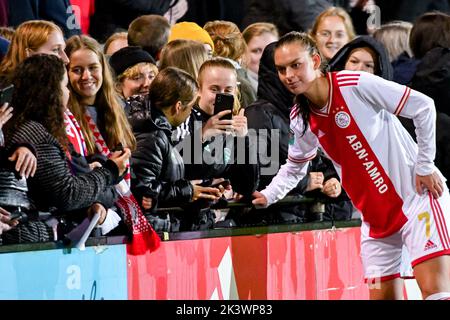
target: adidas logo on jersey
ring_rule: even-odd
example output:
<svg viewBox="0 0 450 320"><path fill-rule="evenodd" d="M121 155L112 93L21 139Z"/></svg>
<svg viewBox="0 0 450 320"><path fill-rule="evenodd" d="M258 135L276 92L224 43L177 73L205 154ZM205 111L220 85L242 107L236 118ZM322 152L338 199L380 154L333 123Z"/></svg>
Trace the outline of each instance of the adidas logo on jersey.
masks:
<svg viewBox="0 0 450 320"><path fill-rule="evenodd" d="M435 245L431 240L428 240L425 246L424 251L426 251L437 247L436 243Z"/></svg>

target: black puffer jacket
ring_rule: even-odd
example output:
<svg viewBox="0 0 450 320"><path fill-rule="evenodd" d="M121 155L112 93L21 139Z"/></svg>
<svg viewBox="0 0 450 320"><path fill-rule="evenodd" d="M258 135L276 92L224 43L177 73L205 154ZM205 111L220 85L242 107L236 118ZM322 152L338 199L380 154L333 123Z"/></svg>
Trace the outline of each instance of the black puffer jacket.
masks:
<svg viewBox="0 0 450 320"><path fill-rule="evenodd" d="M348 43L338 51L335 55L329 62L329 66L331 71L340 71L345 69L345 65L352 51L357 48L365 47L369 47L376 53L378 61L376 62L375 69L375 74L387 80L393 80L393 69L391 63L390 63L388 54L384 46L380 42L373 38L369 36L361 36Z"/></svg>
<svg viewBox="0 0 450 320"><path fill-rule="evenodd" d="M269 184L272 179L276 174L280 166L286 162L288 152L289 130L289 121L290 109L293 104L294 95L288 91L279 79L274 63L273 57L275 42L267 46L264 51L260 62L259 73L258 99L245 109L249 129L255 129L258 133L260 129L267 129L267 144L259 144L258 156L261 167L261 175L258 190L262 189ZM262 159L266 155L270 155L267 150L271 151L272 143L271 129L279 130L279 145L277 158L274 154L268 159ZM260 149L266 146L266 150ZM272 166L275 170L269 170ZM267 171L272 171L270 175Z"/></svg>
<svg viewBox="0 0 450 320"><path fill-rule="evenodd" d="M137 113L130 119L137 142L137 148L132 154L132 192L136 197L140 204L143 196L151 198L155 201L152 208L155 210L157 206L162 207L168 207L179 206L185 204L191 200L193 193L193 189L190 181L184 178L185 174L183 160L178 152L174 147L171 140L172 127L163 113L156 109L152 109L149 116L140 117Z"/></svg>

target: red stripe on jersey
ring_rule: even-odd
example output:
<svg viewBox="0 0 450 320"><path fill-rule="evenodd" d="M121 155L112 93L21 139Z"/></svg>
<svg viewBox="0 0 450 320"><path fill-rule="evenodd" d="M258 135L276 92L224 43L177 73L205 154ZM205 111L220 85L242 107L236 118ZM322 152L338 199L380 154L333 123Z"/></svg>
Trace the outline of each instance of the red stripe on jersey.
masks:
<svg viewBox="0 0 450 320"><path fill-rule="evenodd" d="M381 163L353 117L339 89L335 75L332 73L332 84L334 92L331 98L332 103L328 117L319 117L314 113L310 112L310 129L317 137L323 149L341 169L341 180L344 188L355 206L364 215L364 221L368 223L370 227L369 235L374 238L381 238L386 237L398 231L406 223L407 219L403 211L403 201ZM319 135L320 130L325 134Z"/></svg>
<svg viewBox="0 0 450 320"><path fill-rule="evenodd" d="M372 285L377 283L378 282L383 282L393 280L401 277L401 275L400 273L396 273L396 274L386 276L375 278L366 278L364 279L365 283L367 283L372 284Z"/></svg>
<svg viewBox="0 0 450 320"><path fill-rule="evenodd" d="M429 198L433 216L436 224L436 228L438 232L439 238L441 243L444 247L445 249L444 242L445 244L444 239L442 232L441 233L442 228L440 218L437 213L434 204L433 198L431 194L432 193L428 193Z"/></svg>
<svg viewBox="0 0 450 320"><path fill-rule="evenodd" d="M352 82L354 83L345 83L339 84L339 87L356 86L359 84L357 82Z"/></svg>
<svg viewBox="0 0 450 320"><path fill-rule="evenodd" d="M314 109L312 107L310 111L315 114L322 117L328 117L328 114Z"/></svg>
<svg viewBox="0 0 450 320"><path fill-rule="evenodd" d="M450 249L450 238L448 232L449 228L448 230L447 222L444 215L442 208L438 200L436 199L435 198L435 202L441 215L443 222L443 230L447 240L447 248Z"/></svg>
<svg viewBox="0 0 450 320"><path fill-rule="evenodd" d="M300 112L300 108L296 103L292 108L290 114L290 119L295 119L293 118L297 117Z"/></svg>
<svg viewBox="0 0 450 320"><path fill-rule="evenodd" d="M400 113L403 109L406 104L407 101L410 95L411 89L408 87L406 87L406 88L401 100L400 100L399 104L396 109L394 113L395 115L399 115Z"/></svg>
<svg viewBox="0 0 450 320"><path fill-rule="evenodd" d="M425 256L423 256L411 262L411 266L414 268L417 265L425 261L438 257L445 255L450 255L450 250L440 250L442 251L435 252Z"/></svg>
<svg viewBox="0 0 450 320"><path fill-rule="evenodd" d="M348 74L336 74L336 77L339 82L342 78L349 77L355 77L359 78L360 76L360 74L352 74L346 73Z"/></svg>
<svg viewBox="0 0 450 320"><path fill-rule="evenodd" d="M295 119L299 114L300 112L298 109L297 111L291 114L291 120Z"/></svg>
<svg viewBox="0 0 450 320"><path fill-rule="evenodd" d="M358 81L359 79L359 77L347 77L349 78L345 77L347 78L340 78L338 79L338 83L344 82L347 81Z"/></svg>
<svg viewBox="0 0 450 320"><path fill-rule="evenodd" d="M290 116L291 115L298 110L298 105L296 104L293 106L292 107L290 112Z"/></svg>
<svg viewBox="0 0 450 320"><path fill-rule="evenodd" d="M449 239L448 231L444 216L441 208L439 202L430 195L432 205L432 209L436 221L436 217L438 218L439 222L437 225L438 231L440 235L442 234L441 242L443 246L444 249L449 249L450 237ZM442 240L443 237L443 242Z"/></svg>
<svg viewBox="0 0 450 320"><path fill-rule="evenodd" d="M313 154L315 155L305 158L293 158L292 156L288 156L288 158L291 162L298 163L304 163L309 161L315 158L316 156L316 154Z"/></svg>

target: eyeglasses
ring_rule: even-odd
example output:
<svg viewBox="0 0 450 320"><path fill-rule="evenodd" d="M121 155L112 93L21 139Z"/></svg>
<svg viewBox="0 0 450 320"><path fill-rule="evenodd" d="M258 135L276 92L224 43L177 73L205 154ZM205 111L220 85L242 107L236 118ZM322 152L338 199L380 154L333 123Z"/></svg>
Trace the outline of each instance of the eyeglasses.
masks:
<svg viewBox="0 0 450 320"><path fill-rule="evenodd" d="M316 33L317 36L319 37L328 39L329 38L333 35L334 38L342 40L343 39L347 37L347 36L346 32L342 31L338 31L333 33L332 32L327 30L323 30Z"/></svg>

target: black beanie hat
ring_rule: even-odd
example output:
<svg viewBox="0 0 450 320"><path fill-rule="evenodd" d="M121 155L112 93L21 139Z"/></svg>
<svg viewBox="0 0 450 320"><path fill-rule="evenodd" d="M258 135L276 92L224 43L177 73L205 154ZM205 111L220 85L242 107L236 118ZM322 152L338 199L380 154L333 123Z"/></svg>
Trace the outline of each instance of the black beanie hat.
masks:
<svg viewBox="0 0 450 320"><path fill-rule="evenodd" d="M109 62L111 66L114 71L116 76L118 76L124 72L127 69L139 63L145 62L157 65L154 59L148 52L144 51L141 47L135 46L129 46L120 49L116 52L110 57Z"/></svg>

